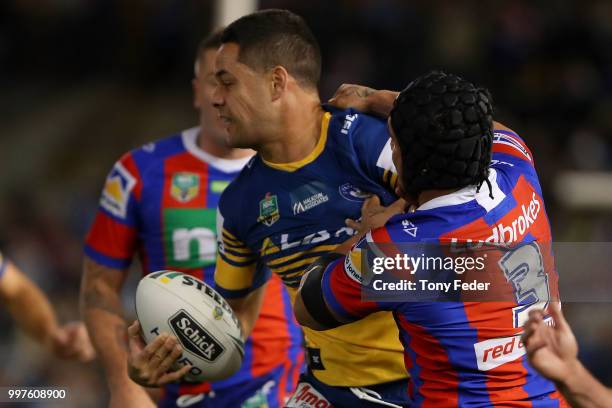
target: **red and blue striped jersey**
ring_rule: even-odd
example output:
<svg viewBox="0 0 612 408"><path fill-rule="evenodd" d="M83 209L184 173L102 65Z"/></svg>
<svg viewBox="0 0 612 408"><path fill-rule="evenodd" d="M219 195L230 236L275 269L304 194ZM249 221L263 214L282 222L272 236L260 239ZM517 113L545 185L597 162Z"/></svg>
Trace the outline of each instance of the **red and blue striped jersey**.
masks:
<svg viewBox="0 0 612 408"><path fill-rule="evenodd" d="M122 269L129 266L135 253L139 255L143 274L165 269L182 271L213 285L217 246L216 229L216 210L221 193L249 159L228 160L212 156L196 146L200 128L193 128L179 134L145 145L126 154L116 163L107 177L97 213L86 239L85 254L98 263L108 267ZM240 371L230 379L211 385L216 389L247 381L268 373L273 369L290 361L298 362L303 359L301 330L293 318L289 296L280 279L262 273L266 277L259 282L259 286L268 281L260 315L246 344L244 363ZM185 394L206 391L206 386L181 386Z"/></svg>
<svg viewBox="0 0 612 408"><path fill-rule="evenodd" d="M415 407L500 406L525 407L556 407L565 404L552 383L537 374L528 363L520 335L529 310L534 307L546 307L549 301L558 300L557 277L550 248L551 233L531 152L515 133L507 130L495 130L492 159L488 179L491 185L470 186L426 202L414 212L393 216L385 226L369 232L346 257L330 264L322 276L322 292L328 306L341 320L353 321L382 310L393 311L405 352L405 364L411 375L410 391ZM415 299L417 291L426 289L415 279L414 291L404 290L402 299L376 299L366 296L369 285L379 276L372 273L376 260L364 249L374 247L377 254L390 254L388 247L395 247L398 253L418 256L426 244L435 244L437 250L473 251L487 243L508 250L498 252L504 255L484 262L487 272L500 277L493 281L503 293L509 292L513 298L473 299L467 302L465 297L434 300ZM530 290L531 283L545 290ZM436 267L431 265L430 276ZM458 273L455 268L450 275Z"/></svg>

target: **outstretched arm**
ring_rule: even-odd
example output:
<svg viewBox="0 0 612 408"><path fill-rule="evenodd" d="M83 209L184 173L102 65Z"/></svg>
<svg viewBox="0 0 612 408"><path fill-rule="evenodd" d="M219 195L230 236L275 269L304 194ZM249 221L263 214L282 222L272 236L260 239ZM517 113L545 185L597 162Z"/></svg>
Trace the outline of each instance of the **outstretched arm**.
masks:
<svg viewBox="0 0 612 408"><path fill-rule="evenodd" d="M571 405L572 407L587 408L602 408L612 406L612 391L604 386L590 374L577 358L578 346L574 335L563 315L559 303L554 303L549 306L549 311L554 321L555 326L549 326L544 320L544 314L542 310L531 311L529 319L524 326L523 342L525 343L529 362L540 374L556 383L558 388Z"/></svg>
<svg viewBox="0 0 612 408"><path fill-rule="evenodd" d="M352 108L366 113L384 118L388 117L390 113L396 98L400 93L396 91L384 90L377 90L365 86L353 84L342 84L337 90L333 97L328 101L331 105L343 109Z"/></svg>
<svg viewBox="0 0 612 408"><path fill-rule="evenodd" d="M55 312L49 300L41 290L20 270L10 262L6 261L5 271L0 282L0 296L8 308L15 321L29 336L47 347L58 357L76 359L83 361L88 361L94 358L95 354L83 323L74 322L59 326Z"/></svg>
<svg viewBox="0 0 612 408"><path fill-rule="evenodd" d="M84 262L84 269L81 285L81 312L89 331L105 372L111 395L110 407L118 407L130 405L146 407L154 407L153 402L144 389L130 380L127 367L128 348L127 337L127 326L123 316L123 311L120 295L127 271L101 265L92 259L86 256Z"/></svg>

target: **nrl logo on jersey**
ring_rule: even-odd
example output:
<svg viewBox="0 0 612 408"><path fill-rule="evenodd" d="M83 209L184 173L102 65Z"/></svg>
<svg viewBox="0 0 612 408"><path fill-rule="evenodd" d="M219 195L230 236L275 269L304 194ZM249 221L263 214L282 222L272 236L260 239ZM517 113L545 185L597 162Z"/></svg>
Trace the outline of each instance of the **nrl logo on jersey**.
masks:
<svg viewBox="0 0 612 408"><path fill-rule="evenodd" d="M190 201L196 197L199 191L199 185L200 183L198 174L185 172L173 173L170 193L173 198L181 203L185 203Z"/></svg>
<svg viewBox="0 0 612 408"><path fill-rule="evenodd" d="M257 218L257 222L260 222L269 227L275 223L280 218L280 214L278 204L278 200L276 195L270 195L270 193L267 193L264 199L259 202L259 217Z"/></svg>

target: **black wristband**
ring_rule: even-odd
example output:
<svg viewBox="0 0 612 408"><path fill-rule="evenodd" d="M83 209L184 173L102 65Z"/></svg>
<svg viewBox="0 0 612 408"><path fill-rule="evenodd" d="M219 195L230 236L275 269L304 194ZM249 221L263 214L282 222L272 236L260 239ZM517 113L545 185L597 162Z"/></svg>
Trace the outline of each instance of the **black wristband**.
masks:
<svg viewBox="0 0 612 408"><path fill-rule="evenodd" d="M301 289L301 293L303 304L310 315L318 324L327 329L331 329L344 324L338 321L329 310L323 296L321 282L323 274L329 264L333 261L343 256L338 253L329 253L321 257L306 269L310 271Z"/></svg>

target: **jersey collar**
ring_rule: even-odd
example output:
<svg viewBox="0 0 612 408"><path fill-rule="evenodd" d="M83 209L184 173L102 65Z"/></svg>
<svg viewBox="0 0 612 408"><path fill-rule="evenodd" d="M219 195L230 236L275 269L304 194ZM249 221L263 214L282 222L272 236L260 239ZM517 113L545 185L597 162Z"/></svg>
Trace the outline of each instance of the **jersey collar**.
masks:
<svg viewBox="0 0 612 408"><path fill-rule="evenodd" d="M321 132L319 139L313 151L304 158L298 161L286 163L272 163L261 158L266 165L275 169L289 172L293 172L306 165L312 162L323 152L327 139L329 122L331 117L331 113L325 112L322 119Z"/></svg>

